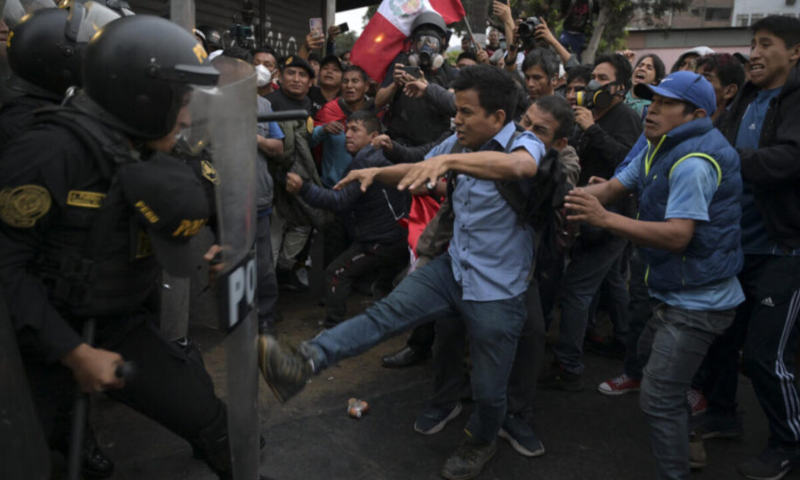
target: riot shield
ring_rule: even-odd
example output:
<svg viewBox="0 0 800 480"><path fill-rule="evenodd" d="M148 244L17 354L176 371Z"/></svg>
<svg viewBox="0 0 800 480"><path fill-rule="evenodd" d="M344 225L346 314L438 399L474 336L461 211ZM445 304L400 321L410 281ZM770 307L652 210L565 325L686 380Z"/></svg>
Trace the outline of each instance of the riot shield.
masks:
<svg viewBox="0 0 800 480"><path fill-rule="evenodd" d="M219 57L211 63L221 72L219 84L215 89L195 89L190 106L192 113L192 129L184 135L190 144L211 152L213 167L204 165L204 169L215 170L218 233L217 244L222 247L222 272L217 276L220 328L226 336L223 342L226 361L226 397L230 445L235 480L253 480L258 478L259 436L259 423L257 403L258 377L256 347L257 342L256 277L255 243L256 235L256 76L254 68L246 62L227 57Z"/></svg>

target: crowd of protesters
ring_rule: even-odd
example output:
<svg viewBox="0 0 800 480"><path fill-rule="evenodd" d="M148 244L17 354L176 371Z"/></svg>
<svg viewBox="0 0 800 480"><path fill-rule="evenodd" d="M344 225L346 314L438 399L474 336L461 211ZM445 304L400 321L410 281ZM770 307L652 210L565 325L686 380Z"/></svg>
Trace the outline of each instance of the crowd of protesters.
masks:
<svg viewBox="0 0 800 480"><path fill-rule="evenodd" d="M800 21L770 16L752 26L753 44L748 54L718 54L703 46L686 51L669 71L657 54L609 53L584 66L578 59L585 37L566 29L558 39L543 20L521 27L507 6L497 1L493 7L506 32L491 28L485 47L465 38L454 66L443 59L449 35L443 20L433 12L418 16L405 51L392 62L380 86L331 51L320 62L314 54L277 59L272 51L255 52L269 61L278 90L266 96L276 111L287 103L316 111L314 128L303 150L310 172L271 170L277 180L273 219L288 205L299 202L336 213L320 225L309 215L282 220L283 230L273 228L272 243L281 284L286 288L307 288L305 247L312 232L320 233L324 247L326 332L299 347L299 354L285 352L269 336L262 344L262 371L282 402L299 392L308 376L406 330L414 330L404 349L383 358L384 367L403 368L434 357L435 392L413 426L420 434L434 435L462 411L459 399L470 380L476 409L467 427L468 434L441 470L445 478L472 478L494 454L496 436L507 439L520 454L531 457L544 454L544 446L531 427L531 403L536 387L574 392L583 390L584 350L622 360L620 375L595 387L600 394L615 396L638 391L651 429L658 479L684 479L706 459L690 448L690 440L740 436L743 429L736 402L739 356L769 422L770 434L765 450L737 467L747 479L779 478L800 462L800 401L793 377L800 284L800 218L797 211L798 133L792 119L798 112ZM374 307L348 321L344 307L348 293L359 283L376 296ZM462 371L465 337L470 345L472 377ZM598 319L610 319L611 335L599 336ZM322 46L322 39L309 36L303 54ZM549 350L544 346L547 332L558 339ZM436 216L423 214L422 204L435 206ZM280 366L295 363L291 376Z"/></svg>
<svg viewBox="0 0 800 480"><path fill-rule="evenodd" d="M210 30L196 29L196 38L212 56L234 57L256 66L258 114L305 109L311 118L258 124L257 231L259 367L281 403L298 394L312 376L395 335L412 331L404 348L381 359L386 368L405 368L433 358L435 389L413 425L417 433L434 436L461 413L463 392L470 391L475 405L463 438L440 472L447 479L475 478L495 454L498 436L525 458L545 454L544 442L532 428L537 387L573 393L584 390L585 351L620 360L619 375L591 388L608 397L637 392L649 426L657 479L686 479L707 461L700 440L741 436L744 428L736 400L740 370L748 376L770 427L765 447L737 467L742 477L777 480L800 464L800 396L794 377L800 309L800 105L800 19L769 15L753 24L751 51L730 56L701 46L687 50L669 70L657 54L602 53L589 65L579 61L594 7L592 0L561 2L563 30L558 37L542 18L514 19L507 4L494 1L493 14L501 26L490 30L483 46L466 36L454 65L445 57L451 33L441 16L431 10L416 16L406 49L392 61L383 79L371 79L349 52L335 52L336 26L326 36L310 33L297 54L282 57L270 48L223 47ZM293 349L282 348L275 338L280 290L307 291L313 274L324 276L322 333ZM363 313L348 317L346 300L354 289L374 296L374 304ZM322 243L322 266L311 263L309 251L313 240ZM605 318L611 323L610 335L600 335ZM472 373L463 371L468 354Z"/></svg>

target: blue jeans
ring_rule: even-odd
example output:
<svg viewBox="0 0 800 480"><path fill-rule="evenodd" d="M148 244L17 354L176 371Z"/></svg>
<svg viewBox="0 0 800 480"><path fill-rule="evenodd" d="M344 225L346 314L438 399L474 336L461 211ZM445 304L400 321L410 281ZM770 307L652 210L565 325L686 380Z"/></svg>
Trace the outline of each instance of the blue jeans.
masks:
<svg viewBox="0 0 800 480"><path fill-rule="evenodd" d="M732 324L735 309L716 312L679 309L662 303L657 306L640 338L639 353L649 352L649 359L645 367L640 396L640 405L647 418L650 427L652 451L657 463L658 479L685 480L690 478L688 439L688 409L686 401L686 391L690 388L693 377L715 338L720 335Z"/></svg>
<svg viewBox="0 0 800 480"><path fill-rule="evenodd" d="M586 34L571 32L563 30L559 38L560 43L566 48L570 50L578 59L580 62L580 57L583 50L586 39Z"/></svg>
<svg viewBox="0 0 800 480"><path fill-rule="evenodd" d="M391 294L363 313L321 333L318 337L301 345L300 350L307 357L313 360L316 373L342 360L362 353L386 339L435 319L460 316L465 322L473 366L472 389L476 407L466 428L477 441L494 442L506 414L506 391L518 343L527 316L524 294L509 299L484 302L462 300L462 288L453 277L450 255L444 254L404 279Z"/></svg>

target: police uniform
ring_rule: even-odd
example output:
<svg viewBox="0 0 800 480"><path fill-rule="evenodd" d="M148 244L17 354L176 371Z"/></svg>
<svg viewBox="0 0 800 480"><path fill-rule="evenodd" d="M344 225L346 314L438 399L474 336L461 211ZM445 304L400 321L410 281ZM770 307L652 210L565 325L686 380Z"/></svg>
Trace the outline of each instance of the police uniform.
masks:
<svg viewBox="0 0 800 480"><path fill-rule="evenodd" d="M88 6L81 4L74 5L69 9L48 8L36 11L22 18L9 33L6 52L12 75L6 85L19 96L4 103L0 111L0 152L10 142L28 129L35 111L60 104L69 86L80 84L81 74L80 56L76 54L85 44L89 37L88 32L92 32L118 17L120 12L114 12L96 2ZM104 478L113 474L114 464L104 453L96 441L91 427L87 421L83 445L81 470L84 475L94 478ZM65 403L58 411L53 420L55 435L49 442L52 448L65 454L69 451L69 426L71 422L71 406ZM16 7L22 8L17 1Z"/></svg>
<svg viewBox="0 0 800 480"><path fill-rule="evenodd" d="M99 78L61 108L39 114L29 130L7 146L0 159L0 280L45 433L57 436L56 413L71 403L75 386L71 371L58 361L82 343L83 324L93 318L97 324L95 347L116 352L137 366L137 377L122 388L105 392L188 440L221 479L232 476L225 406L215 394L213 384L205 368L160 335L152 312L161 266L174 275L185 276L194 266L187 243L208 221L208 201L197 175L184 163L163 153L149 151L133 138L161 138L175 126L185 75L208 84L217 81L215 72L194 48L194 38L177 26L157 17L130 17L110 23L96 47L86 49L86 62L107 61L107 53L119 47L110 39L123 39L146 29L157 43L175 46L160 57L151 45L136 45L124 62L141 66L137 59L153 56L147 71L154 86L134 100L145 109L138 112L123 101L112 105L104 94L106 78ZM163 92L173 92L170 104L156 107ZM137 89L125 78L116 87L124 92ZM181 70L194 56L201 65ZM185 48L189 54L178 55L178 48ZM145 93L156 100L147 105ZM116 64L107 71L126 68Z"/></svg>

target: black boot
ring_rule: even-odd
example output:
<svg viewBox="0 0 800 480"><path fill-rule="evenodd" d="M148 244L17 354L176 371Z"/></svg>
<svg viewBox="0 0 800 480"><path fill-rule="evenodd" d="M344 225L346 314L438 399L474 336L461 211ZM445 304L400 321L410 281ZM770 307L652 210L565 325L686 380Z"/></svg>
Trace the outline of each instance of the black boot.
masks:
<svg viewBox="0 0 800 480"><path fill-rule="evenodd" d="M408 346L407 346L393 354L382 357L382 365L387 368L403 368L412 366L427 360L431 357L431 351L428 349L420 349L416 350Z"/></svg>
<svg viewBox="0 0 800 480"><path fill-rule="evenodd" d="M81 473L84 477L94 479L101 479L109 477L114 473L114 464L110 458L102 451L96 440L93 429L87 424L84 436L84 442L82 456ZM64 455L65 457L69 455L69 430L56 443L53 448Z"/></svg>

